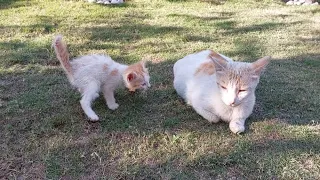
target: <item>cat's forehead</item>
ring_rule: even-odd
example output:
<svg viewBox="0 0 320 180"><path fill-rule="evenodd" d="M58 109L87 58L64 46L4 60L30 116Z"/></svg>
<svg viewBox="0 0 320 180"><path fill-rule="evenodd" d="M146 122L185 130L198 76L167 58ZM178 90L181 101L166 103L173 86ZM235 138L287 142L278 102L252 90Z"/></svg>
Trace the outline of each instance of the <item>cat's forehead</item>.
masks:
<svg viewBox="0 0 320 180"><path fill-rule="evenodd" d="M252 68L247 64L241 63L230 63L221 73L219 77L220 80L226 83L237 83L245 84L249 83L249 80L252 74Z"/></svg>

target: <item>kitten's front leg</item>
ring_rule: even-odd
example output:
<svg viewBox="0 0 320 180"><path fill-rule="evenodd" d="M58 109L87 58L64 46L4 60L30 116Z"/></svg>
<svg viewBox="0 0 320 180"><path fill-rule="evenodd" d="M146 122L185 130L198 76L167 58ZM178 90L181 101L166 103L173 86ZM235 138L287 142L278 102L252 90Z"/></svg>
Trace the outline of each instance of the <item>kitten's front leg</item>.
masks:
<svg viewBox="0 0 320 180"><path fill-rule="evenodd" d="M236 134L239 134L245 131L245 125L244 127L245 121L247 119L243 118L237 118L232 120L231 120L229 124L229 127L232 132Z"/></svg>
<svg viewBox="0 0 320 180"><path fill-rule="evenodd" d="M109 109L114 110L118 108L119 106L116 102L114 96L114 90L110 89L111 88L104 87L103 90L103 94L106 101L107 105Z"/></svg>

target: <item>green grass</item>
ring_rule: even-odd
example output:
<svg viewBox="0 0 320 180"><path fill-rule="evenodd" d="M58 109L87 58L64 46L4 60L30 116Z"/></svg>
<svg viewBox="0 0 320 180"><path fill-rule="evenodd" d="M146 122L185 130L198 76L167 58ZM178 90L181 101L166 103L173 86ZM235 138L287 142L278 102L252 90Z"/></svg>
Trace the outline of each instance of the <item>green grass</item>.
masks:
<svg viewBox="0 0 320 180"><path fill-rule="evenodd" d="M271 0L257 1L252 0L208 1L184 0L130 0L124 5L105 6L78 1L31 1L5 0L0 2L0 150L0 179L7 179L156 179L318 179L320 175L320 123L319 119L320 95L320 52L320 9L316 6L286 6L280 1ZM172 85L173 76L172 69L174 62L186 55L204 49L212 49L240 61L253 61L268 54L274 58L262 77L256 93L257 101L254 111L246 123L247 129L243 135L238 136L231 133L226 123L210 124L197 114L178 97ZM72 57L93 53L106 53L120 63L132 63L144 59L149 60L148 66L150 71L152 88L146 93L131 95L124 90L117 91L116 98L121 107L115 111L108 110L102 96L92 105L102 121L96 123L89 123L79 104L80 94L70 86L51 48L51 41L56 34L62 34L67 42Z"/></svg>

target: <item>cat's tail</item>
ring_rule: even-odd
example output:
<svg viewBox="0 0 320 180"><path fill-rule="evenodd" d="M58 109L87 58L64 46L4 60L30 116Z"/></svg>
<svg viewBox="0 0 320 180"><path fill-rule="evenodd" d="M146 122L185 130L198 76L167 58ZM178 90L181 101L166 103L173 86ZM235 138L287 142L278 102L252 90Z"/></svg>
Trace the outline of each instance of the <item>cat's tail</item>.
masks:
<svg viewBox="0 0 320 180"><path fill-rule="evenodd" d="M64 43L62 39L62 35L58 35L54 38L53 42L52 46L53 46L58 60L59 60L61 65L65 72L70 82L72 83L74 78L73 77L73 73L71 65L69 61L69 55L66 44Z"/></svg>

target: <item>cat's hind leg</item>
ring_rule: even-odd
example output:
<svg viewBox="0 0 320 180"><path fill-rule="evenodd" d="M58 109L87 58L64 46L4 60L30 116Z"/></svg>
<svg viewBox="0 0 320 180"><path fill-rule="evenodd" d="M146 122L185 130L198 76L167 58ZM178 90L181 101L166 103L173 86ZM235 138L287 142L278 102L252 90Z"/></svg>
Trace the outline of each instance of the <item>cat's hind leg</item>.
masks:
<svg viewBox="0 0 320 180"><path fill-rule="evenodd" d="M114 110L118 108L119 106L116 102L114 96L114 88L109 87L108 85L104 85L102 90L103 92L104 97L106 101L107 105L109 109Z"/></svg>
<svg viewBox="0 0 320 180"><path fill-rule="evenodd" d="M99 96L98 91L99 93L99 87L97 84L93 83L89 84L89 85L82 89L82 98L80 101L81 106L87 116L89 117L91 121L95 121L99 120L99 119L95 112L92 110L91 105L94 100Z"/></svg>
<svg viewBox="0 0 320 180"><path fill-rule="evenodd" d="M220 121L220 118L212 112L209 110L202 107L194 107L194 108L198 114L202 116L202 117L206 119L210 122L212 123L216 123Z"/></svg>

